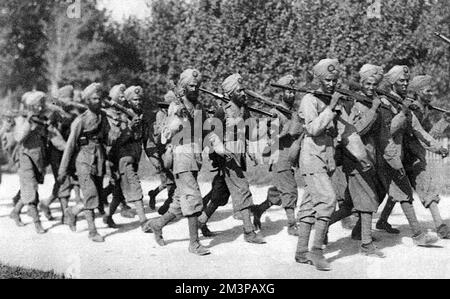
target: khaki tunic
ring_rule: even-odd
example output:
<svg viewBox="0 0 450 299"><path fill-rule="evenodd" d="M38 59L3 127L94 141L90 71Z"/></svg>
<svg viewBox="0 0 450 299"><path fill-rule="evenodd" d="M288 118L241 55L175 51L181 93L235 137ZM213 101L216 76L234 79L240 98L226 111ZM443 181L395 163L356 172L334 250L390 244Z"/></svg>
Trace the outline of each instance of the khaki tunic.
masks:
<svg viewBox="0 0 450 299"><path fill-rule="evenodd" d="M120 132L111 127L108 122L106 114L102 113L98 115L89 110L76 118L71 127L71 131L63 157L59 171L59 175L67 174L71 163L74 162L82 193L83 193L83 203L86 210L91 210L98 208L100 197L102 190L102 180L105 173L105 162L106 158L105 145L110 145L117 139Z"/></svg>

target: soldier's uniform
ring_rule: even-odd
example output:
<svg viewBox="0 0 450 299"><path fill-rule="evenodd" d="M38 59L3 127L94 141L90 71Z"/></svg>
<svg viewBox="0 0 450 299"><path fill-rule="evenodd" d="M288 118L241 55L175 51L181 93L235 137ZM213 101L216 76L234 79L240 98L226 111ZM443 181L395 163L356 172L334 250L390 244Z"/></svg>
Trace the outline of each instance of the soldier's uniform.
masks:
<svg viewBox="0 0 450 299"><path fill-rule="evenodd" d="M430 132L430 135L434 138L438 139L445 138L450 138L450 122L447 120L450 115L446 115L446 116L437 122L432 128Z"/></svg>
<svg viewBox="0 0 450 299"><path fill-rule="evenodd" d="M63 178L68 174L68 170L72 162L75 163L76 175L78 176L81 189L83 196L82 203L68 209L66 213L72 230L76 231L76 216L84 210L89 229L89 238L96 242L103 242L104 240L97 232L94 220L94 209L99 208L101 193L103 189L103 177L105 173L105 162L106 158L105 149L105 145L111 144L117 137L119 132L110 127L106 115L99 108L97 112L89 110L77 117L71 127L71 131L61 163L59 171L59 177ZM83 98L88 102L95 98L99 100L101 85L94 82L83 91Z"/></svg>
<svg viewBox="0 0 450 299"><path fill-rule="evenodd" d="M160 176L161 184L158 188L151 190L148 194L150 198L150 209L155 210L156 196L166 188L168 192L168 198L158 210L159 215L163 215L168 211L169 207L173 200L173 196L176 188L175 183L175 179L166 159L167 146L161 143L161 134L168 116L168 111L161 109L157 112L153 126L146 129L147 135L147 140L145 148L146 154ZM170 104L173 102L177 101L175 93L173 91L169 91L164 97L165 102Z"/></svg>
<svg viewBox="0 0 450 299"><path fill-rule="evenodd" d="M362 164L365 169L371 166L363 144L354 127L345 120L338 118L339 112L344 109L339 106L329 108L328 99L316 97L312 94L307 94L302 100L299 112L300 118L304 120L305 126L305 138L303 139L300 156L300 172L303 176L305 181L305 192L298 215L299 221L299 238L296 255L296 261L300 263L307 263L312 262L318 270L330 270L330 266L323 256L323 247L329 222L337 203L336 193L333 187L331 177L336 168L335 149L338 142L345 146L346 150L358 161ZM332 59L323 59L314 68L315 79L322 81L328 78L338 79L339 74L339 61ZM316 232L312 250L309 253L309 239L313 224Z"/></svg>
<svg viewBox="0 0 450 299"><path fill-rule="evenodd" d="M189 251L197 255L206 255L210 252L201 245L198 236L198 217L201 213L203 208L200 188L197 181L197 177L201 167L202 139L202 133L199 137L195 132L198 131L202 132L203 125L203 121L206 120L206 115L201 106L197 101L198 97L198 89L201 83L201 75L198 70L188 69L183 72L180 76L178 87L180 94L178 100L170 105L169 112L169 119L164 128L162 135L162 143L164 144L170 141L169 147L173 148L173 173L175 177L176 191L168 212L157 219L148 221L148 227L153 231L156 240L159 245L164 246L165 244L162 234L162 228L168 224L179 216L183 216L188 218L190 241Z"/></svg>
<svg viewBox="0 0 450 299"><path fill-rule="evenodd" d="M443 223L438 206L440 199L439 193L437 187L437 182L428 166L426 155L427 150L446 156L448 155L448 150L442 147L437 141L430 143L431 147L429 146L425 147L415 135L410 134L405 136L405 151L407 152L403 161L407 175L414 189L417 193L421 201L425 208L429 209L433 217L438 234L441 238L446 239L450 238L450 232L448 227ZM412 105L413 112L424 127L430 128L429 111L428 105L421 98L418 93L423 89L427 87L431 87L432 81L432 77L428 76L418 76L413 79L409 87L411 93L413 93L416 97Z"/></svg>
<svg viewBox="0 0 450 299"><path fill-rule="evenodd" d="M19 201L16 205L11 215L16 219L16 223L20 223L20 219L19 215L21 210L24 205L28 205L28 212L34 221L37 233L41 234L46 232L41 225L37 206L39 202L38 185L44 182L46 159L46 150L48 139L48 133L45 126L24 117L19 117L16 119L15 138L19 145L19 172L21 197ZM31 109L44 107L45 93L41 92L31 92L24 95L23 100L24 104ZM42 112L36 112L36 117L42 117Z"/></svg>
<svg viewBox="0 0 450 299"><path fill-rule="evenodd" d="M380 178L384 178L383 183L389 195L388 201L377 224L377 228L384 228L383 224L387 224L387 219L393 208L396 202L400 202L403 210L413 232L413 239L416 245L421 246L427 246L436 242L438 240L422 230L418 221L412 204L413 200L413 189L406 173L403 163L405 155L404 141L405 136L412 134L429 147L437 147L435 141L429 134L425 132L416 116L409 110L401 111L385 98L382 98L384 104L392 108L390 110L386 109L381 110L382 124L379 134L378 143L380 147L380 152L383 154L384 164L379 168L381 172ZM385 78L393 87L402 77L409 81L409 68L405 66L396 66L389 71ZM404 101L407 100L392 90L392 95Z"/></svg>
<svg viewBox="0 0 450 299"><path fill-rule="evenodd" d="M240 111L234 115L228 115L228 112L218 111L216 118L220 120L219 115L226 115L222 121L225 132L222 140L217 136L209 141L212 145L213 153L213 164L218 167L218 172L212 186L212 190L224 190L223 194L213 191L217 198L212 198L210 203L200 218L200 223L205 224L214 212L220 205L224 205L230 194L232 199L234 214L242 218L244 227L244 238L248 243L264 244L265 242L261 235L255 232L255 228L251 220L250 209L254 206L253 199L248 180L245 176L245 171L247 170L246 159L248 134L244 125L245 117ZM245 106L242 82L243 80L239 74L235 74L228 77L222 84L222 88L226 96L232 100L224 110L240 110Z"/></svg>
<svg viewBox="0 0 450 299"><path fill-rule="evenodd" d="M54 200L59 199L62 211L62 223L66 222L65 221L64 213L67 208L74 182L73 176L69 176L61 183L57 181L59 168L67 140L70 134L70 127L76 116L68 112L63 114L58 111L50 111L48 116L51 126L49 130L49 139L53 141L49 143L47 151L51 168L55 181L52 192L52 197L41 202L40 207L47 219L51 220L53 219L49 207ZM58 100L63 102L72 99L74 90L73 86L63 86L58 92Z"/></svg>
<svg viewBox="0 0 450 299"><path fill-rule="evenodd" d="M120 123L110 124L116 126L118 131L120 131L120 135L112 146L110 156L113 164L117 169L119 177L116 183L120 189L127 203L131 203L135 205L136 209L142 227L147 221L144 210L143 197L143 193L138 173L138 170L143 148L143 127L141 117L141 112L137 112L133 107L132 101L136 99L142 101L143 91L141 87L137 86L133 86L125 90L125 97L128 102L128 106L132 107L131 109L136 114L137 118L131 122L125 119ZM109 214L106 221L111 226L115 226L112 217L118 204L116 197L111 204ZM125 127L120 125L125 123Z"/></svg>
<svg viewBox="0 0 450 299"><path fill-rule="evenodd" d="M295 213L298 197L298 186L296 181L294 167L293 162L290 158L290 153L295 141L299 138L302 132L301 124L298 113L292 113L292 115L288 115L274 108L271 112L275 115L279 121L279 126L280 134L274 138L278 138L279 147L276 159L278 160L269 167L273 174L273 178L274 186L268 189L267 200L253 209L253 213L255 217L254 223L256 227L261 227L260 219L263 213L273 205L281 206L285 209L288 222L288 234L298 236L298 228L296 222ZM280 85L295 87L295 80L293 76L289 75L282 78L276 83ZM287 109L291 111L295 97L292 97L292 103L284 102Z"/></svg>
<svg viewBox="0 0 450 299"><path fill-rule="evenodd" d="M361 252L366 255L380 257L384 257L384 254L377 250L373 243L371 234L373 214L377 212L380 203L386 195L386 191L377 175L376 168L367 169L363 169L360 163L353 158L346 150L342 148L342 163L347 183L345 204L341 206L340 210L333 214L331 224L351 215L354 209L359 214L359 220L352 233L352 238L362 240ZM351 107L350 114L348 117L349 122L354 125L364 144L370 163L375 167L382 162L377 149L377 136L380 129L381 121L379 114L379 106L364 104L356 101ZM361 84L364 84L367 80L372 79L379 83L383 78L383 72L381 67L367 64L360 69ZM378 96L375 94L373 100Z"/></svg>

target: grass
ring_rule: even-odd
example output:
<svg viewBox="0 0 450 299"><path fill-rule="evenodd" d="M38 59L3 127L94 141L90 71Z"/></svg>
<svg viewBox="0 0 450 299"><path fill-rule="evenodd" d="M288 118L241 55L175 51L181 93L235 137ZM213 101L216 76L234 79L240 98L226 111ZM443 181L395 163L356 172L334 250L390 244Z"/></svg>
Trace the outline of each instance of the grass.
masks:
<svg viewBox="0 0 450 299"><path fill-rule="evenodd" d="M50 280L57 279L64 279L66 278L62 275L57 274L52 271L50 272L46 272L37 270L21 268L22 267L16 267L8 266L0 264L0 279L46 279Z"/></svg>

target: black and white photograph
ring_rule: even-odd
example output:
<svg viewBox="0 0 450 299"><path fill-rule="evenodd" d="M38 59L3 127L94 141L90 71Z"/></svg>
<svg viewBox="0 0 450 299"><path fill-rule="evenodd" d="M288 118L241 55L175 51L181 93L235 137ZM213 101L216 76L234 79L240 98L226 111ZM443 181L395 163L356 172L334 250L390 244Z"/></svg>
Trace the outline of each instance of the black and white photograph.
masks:
<svg viewBox="0 0 450 299"><path fill-rule="evenodd" d="M163 291L175 295L273 295L281 291L275 280L344 279L450 279L450 1L444 0L15 0L0 0L0 279L44 279L48 280L129 279L172 280L173 286Z"/></svg>

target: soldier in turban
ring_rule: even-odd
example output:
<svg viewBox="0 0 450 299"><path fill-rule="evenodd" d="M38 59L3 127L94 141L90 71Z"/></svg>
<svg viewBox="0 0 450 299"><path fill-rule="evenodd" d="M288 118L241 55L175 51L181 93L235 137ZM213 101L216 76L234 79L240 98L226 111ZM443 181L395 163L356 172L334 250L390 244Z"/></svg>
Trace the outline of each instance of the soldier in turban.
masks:
<svg viewBox="0 0 450 299"><path fill-rule="evenodd" d="M385 80L390 86L390 90L391 96L396 98L404 103L400 108L398 104L390 102L387 97L382 97L382 102L390 109L381 109L382 125L380 131L380 137L378 141L380 152L383 156L383 164L380 166L384 168L383 184L389 196L388 200L383 210L376 227L380 230L385 230L390 233L399 233L399 230L394 230L388 222L389 215L391 214L396 202L400 202L403 211L413 232L413 241L416 246L428 246L437 242L438 238L425 231L420 225L413 206L413 188L405 170L405 154L407 148L417 148L407 143L410 135L427 145L432 152L441 153L442 149L441 145L428 134L423 128L416 116L410 109L410 103L407 98L408 87L410 82L410 72L408 66L394 66L385 76Z"/></svg>
<svg viewBox="0 0 450 299"><path fill-rule="evenodd" d="M70 133L59 170L59 182L64 182L69 172L71 161L75 162L76 175L78 176L80 185L83 195L83 201L75 206L67 209L65 214L68 220L68 223L72 231L76 231L76 217L82 212L84 212L88 225L89 235L89 239L95 242L104 242L104 238L98 234L95 224L95 217L94 210L100 207L100 200L103 190L103 179L105 172L104 166L106 157L105 146L110 145L118 138L119 132L110 126L105 113L101 111L101 98L102 94L101 85L97 83L93 83L86 88L82 94L83 100L87 102L88 110L84 113L76 118L72 125Z"/></svg>
<svg viewBox="0 0 450 299"><path fill-rule="evenodd" d="M180 79L177 86L179 99L170 105L168 119L162 133L162 144L169 144L173 150L173 173L175 177L176 190L171 204L168 211L158 219L151 220L146 224L153 232L157 243L161 246L166 246L162 233L162 229L168 224L173 221L179 216L187 217L188 221L190 239L189 252L201 256L210 254L209 250L200 243L198 235L199 226L198 217L201 213L203 208L201 194L197 179L201 166L202 140L197 138L193 131L196 122L203 124L207 118L206 114L198 100L202 77L201 73L197 70L193 69L187 69L180 75Z"/></svg>
<svg viewBox="0 0 450 299"><path fill-rule="evenodd" d="M335 119L339 116L336 110L339 98L335 95L329 102L312 94L307 94L302 100L299 112L300 118L304 120L306 135L303 141L300 156L300 170L307 185L306 192L299 210L299 235L296 256L297 263L313 263L319 271L328 271L332 269L322 253L326 234L331 217L336 207L337 200L331 177L336 168L334 157L335 151L334 141ZM329 94L334 94L339 77L339 62L334 59L323 59L313 68L315 79L319 84L319 91ZM316 230L312 251L309 251L310 234L313 226Z"/></svg>
<svg viewBox="0 0 450 299"><path fill-rule="evenodd" d="M273 173L274 186L268 189L267 200L253 209L254 219L255 226L261 228L261 215L272 206L282 206L285 210L288 222L288 234L294 236L298 236L298 229L295 214L298 198L298 186L295 177L294 167L298 167L290 159L290 149L295 147L295 142L300 136L302 132L300 120L297 113L290 114L284 113L278 109L274 109L270 112L279 120L279 135L275 137L279 139L278 159L271 165L270 169ZM286 110L291 111L294 109L295 93L288 89L278 96L281 104ZM280 79L277 84L284 86L295 87L296 81L291 74ZM296 146L297 151L301 150Z"/></svg>
<svg viewBox="0 0 450 299"><path fill-rule="evenodd" d="M405 150L408 154L405 154L404 164L407 175L414 189L418 195L424 207L430 211L439 237L443 239L450 239L450 231L447 225L443 222L438 205L440 202L440 197L437 189L438 183L429 166L426 158L428 147L424 147L415 136L407 135L405 138ZM414 100L413 105L413 113L428 133L431 129L430 110L429 106L433 96L433 90L432 86L433 80L432 76L425 75L423 76L417 76L412 79L409 87L409 91ZM439 153L445 158L448 154L448 149L441 147Z"/></svg>
<svg viewBox="0 0 450 299"><path fill-rule="evenodd" d="M46 96L44 92L35 91L26 93L22 98L24 106L28 111L27 117L21 116L16 119L16 127L15 138L19 145L19 167L20 189L21 196L19 201L15 206L10 216L19 226L23 226L19 216L22 209L26 204L28 207L28 212L34 222L37 234L42 234L46 232L43 228L41 224L37 207L39 200L38 185L44 183L46 153L46 149L48 140L48 133L46 128L40 120L42 118L45 108L45 98Z"/></svg>

